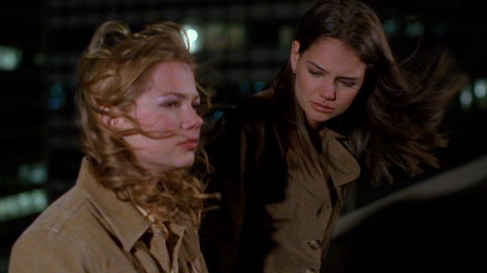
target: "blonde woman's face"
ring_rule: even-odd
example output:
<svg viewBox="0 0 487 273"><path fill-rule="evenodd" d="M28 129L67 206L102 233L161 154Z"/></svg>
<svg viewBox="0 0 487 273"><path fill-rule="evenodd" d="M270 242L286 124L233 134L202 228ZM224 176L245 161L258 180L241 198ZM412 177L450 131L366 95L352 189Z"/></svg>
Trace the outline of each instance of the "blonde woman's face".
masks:
<svg viewBox="0 0 487 273"><path fill-rule="evenodd" d="M293 42L290 58L292 67L295 72L295 95L301 107L304 111L311 127L316 129L322 123L333 118L338 116L347 110L355 98L363 83L366 69L366 66L352 50L345 46L343 42L337 39L329 38L325 38L310 46L304 53L299 53L299 49L300 45L298 41Z"/></svg>
<svg viewBox="0 0 487 273"><path fill-rule="evenodd" d="M142 166L154 174L158 174L173 169L188 167L194 163L195 153L200 137L200 131L203 121L195 109L200 103L200 97L196 88L193 70L189 64L178 62L165 62L152 67L142 86L144 92L135 100L135 106L130 115L138 121L141 127L153 137L137 134L124 137L128 144L133 147L136 155Z"/></svg>

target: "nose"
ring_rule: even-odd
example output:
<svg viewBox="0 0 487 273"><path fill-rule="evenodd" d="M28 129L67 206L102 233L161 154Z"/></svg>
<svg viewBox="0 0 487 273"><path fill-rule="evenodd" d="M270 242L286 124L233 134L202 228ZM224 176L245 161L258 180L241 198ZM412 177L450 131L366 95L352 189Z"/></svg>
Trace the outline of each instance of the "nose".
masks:
<svg viewBox="0 0 487 273"><path fill-rule="evenodd" d="M196 130L200 128L203 124L203 118L199 115L198 114L195 109L191 107L189 110L185 111L186 112L182 123L182 129L187 130Z"/></svg>
<svg viewBox="0 0 487 273"><path fill-rule="evenodd" d="M319 95L320 95L320 97L328 101L334 101L336 98L336 92L335 87L333 83L327 83L329 82L325 83L324 84L324 85Z"/></svg>

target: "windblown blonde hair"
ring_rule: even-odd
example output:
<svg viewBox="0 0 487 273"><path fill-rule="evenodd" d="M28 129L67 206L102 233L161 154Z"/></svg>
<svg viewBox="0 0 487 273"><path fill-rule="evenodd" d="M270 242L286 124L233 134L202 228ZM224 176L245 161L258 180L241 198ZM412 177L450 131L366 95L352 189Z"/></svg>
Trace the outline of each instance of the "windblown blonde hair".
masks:
<svg viewBox="0 0 487 273"><path fill-rule="evenodd" d="M193 58L189 51L185 33L179 25L171 22L148 25L139 33L132 33L127 25L119 22L110 21L101 25L96 31L89 45L85 50L78 64L79 89L77 100L80 113L81 131L81 148L93 165L99 182L104 186L114 191L120 200L131 202L147 211L159 221L178 221L184 218L198 226L203 205L203 185L201 181L188 174L187 170L176 170L167 172L156 178L139 164L132 148L124 140L122 136L137 133L151 137L148 133L143 131L138 123L127 114L133 106L136 99L144 90L139 86L145 80L144 75L156 64L175 61L189 64L195 70ZM110 120L116 118L124 118L134 126L129 130L117 130L102 119ZM197 85L199 93L202 97L203 105L207 102L205 90ZM204 157L196 156L204 161Z"/></svg>

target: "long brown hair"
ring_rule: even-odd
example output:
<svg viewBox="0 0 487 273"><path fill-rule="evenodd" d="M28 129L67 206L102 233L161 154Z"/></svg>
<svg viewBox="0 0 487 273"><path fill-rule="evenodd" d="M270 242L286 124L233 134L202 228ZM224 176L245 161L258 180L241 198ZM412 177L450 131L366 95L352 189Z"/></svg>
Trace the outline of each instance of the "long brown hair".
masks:
<svg viewBox="0 0 487 273"><path fill-rule="evenodd" d="M421 173L424 165L439 166L434 153L435 148L445 146L447 142L446 136L438 131L447 105L458 90L462 81L454 77L448 82L448 73L452 67L452 60L444 51L437 53L436 58L421 68L421 75L417 75L405 70L395 61L380 21L372 9L363 3L355 0L326 0L317 2L302 18L297 29L295 40L299 41L301 54L320 39L335 38L342 41L355 52L367 66L364 84L350 108L340 116L326 123L325 126L332 128L348 137L347 146L360 162L368 179L375 185L385 177L392 181L391 166L397 166L413 175ZM291 121L287 127L288 135L297 135L296 140L290 139L291 145L302 151L302 156L306 157L310 144L310 139L302 109L295 102L293 80L294 76L288 64L276 78L272 86L282 96L287 98Z"/></svg>
<svg viewBox="0 0 487 273"><path fill-rule="evenodd" d="M123 139L124 135L136 133L148 135L127 112L133 107L136 98L141 95L142 90L139 86L152 66L159 63L174 61L185 63L195 68L192 56L189 52L183 29L177 24L169 22L148 25L139 33L132 33L127 25L119 22L110 21L101 25L95 32L89 45L85 50L78 64L78 73L79 89L77 101L80 114L81 132L81 148L93 165L99 182L105 187L113 190L120 200L132 202L153 215L159 221L172 221L183 217L198 225L202 208L203 188L201 181L192 176L185 170L176 170L167 172L158 177L152 175L139 164L132 148ZM117 130L102 120L103 118L112 119L121 117L130 121L134 128L129 130ZM204 103L205 91L197 85Z"/></svg>

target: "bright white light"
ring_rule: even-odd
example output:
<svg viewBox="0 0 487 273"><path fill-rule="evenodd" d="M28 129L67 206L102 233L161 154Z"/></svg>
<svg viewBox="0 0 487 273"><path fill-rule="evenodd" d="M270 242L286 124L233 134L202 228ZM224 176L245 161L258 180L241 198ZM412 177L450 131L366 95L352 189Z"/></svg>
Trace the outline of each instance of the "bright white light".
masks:
<svg viewBox="0 0 487 273"><path fill-rule="evenodd" d="M187 29L187 32L190 42L195 42L198 38L198 33L197 31L193 29L189 29L188 31Z"/></svg>
<svg viewBox="0 0 487 273"><path fill-rule="evenodd" d="M4 70L11 71L17 69L21 62L22 58L22 51L19 49L14 47L6 46L0 46L0 70Z"/></svg>
<svg viewBox="0 0 487 273"><path fill-rule="evenodd" d="M189 26L185 26L184 28L189 41L189 49L191 53L194 53L198 51L199 49L198 37L199 35L197 31L193 28Z"/></svg>
<svg viewBox="0 0 487 273"><path fill-rule="evenodd" d="M474 88L474 94L478 99L483 98L487 96L487 79L479 79L475 81Z"/></svg>

